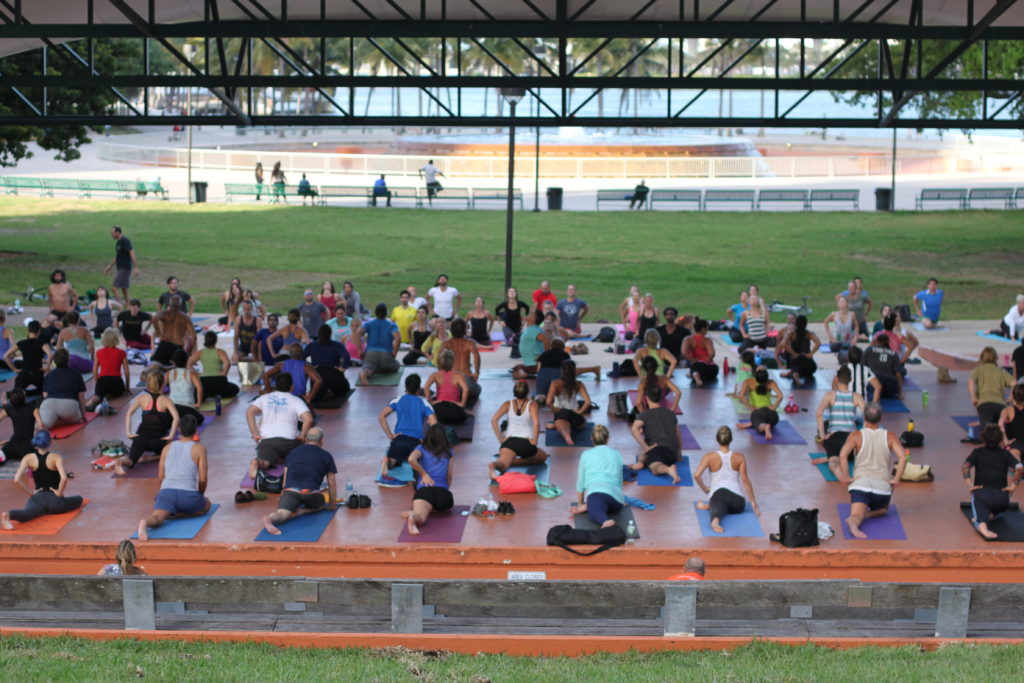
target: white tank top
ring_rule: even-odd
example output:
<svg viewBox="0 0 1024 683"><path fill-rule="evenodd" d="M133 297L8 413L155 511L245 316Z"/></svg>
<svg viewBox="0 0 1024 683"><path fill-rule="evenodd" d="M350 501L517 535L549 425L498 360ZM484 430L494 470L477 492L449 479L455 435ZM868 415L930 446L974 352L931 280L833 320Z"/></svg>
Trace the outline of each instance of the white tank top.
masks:
<svg viewBox="0 0 1024 683"><path fill-rule="evenodd" d="M509 408L507 414L507 419L508 423L506 433L506 438L519 437L529 439L533 437L533 421L529 409L530 400L524 400L521 407L522 415L516 415L516 400L509 402Z"/></svg>
<svg viewBox="0 0 1024 683"><path fill-rule="evenodd" d="M726 453L719 452L722 462L722 466L716 471L711 471L711 476L710 489L712 494L719 489L723 488L741 496L745 496L739 479L739 472L732 467L732 452L731 450Z"/></svg>
<svg viewBox="0 0 1024 683"><path fill-rule="evenodd" d="M892 461L887 438L887 431L881 428L875 429L865 428L861 430L862 440L862 446L855 457L853 480L847 490L857 490L884 495L891 495Z"/></svg>

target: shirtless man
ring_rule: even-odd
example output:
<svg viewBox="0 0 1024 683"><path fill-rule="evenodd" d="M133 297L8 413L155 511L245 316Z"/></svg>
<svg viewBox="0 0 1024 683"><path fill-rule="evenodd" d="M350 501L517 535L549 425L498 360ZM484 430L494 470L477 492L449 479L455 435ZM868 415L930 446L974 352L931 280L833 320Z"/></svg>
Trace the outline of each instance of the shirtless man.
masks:
<svg viewBox="0 0 1024 683"><path fill-rule="evenodd" d="M78 299L78 295L67 281L65 271L56 268L51 275L51 283L48 288L48 303L51 315L58 320L62 320L67 312L75 310Z"/></svg>
<svg viewBox="0 0 1024 683"><path fill-rule="evenodd" d="M195 346L196 337L192 321L180 311L181 300L176 296L171 296L168 302L167 308L156 315L151 322L155 335L160 341L152 355L151 368L159 368L169 365L174 352L179 349L188 350Z"/></svg>
<svg viewBox="0 0 1024 683"><path fill-rule="evenodd" d="M444 342L441 347L442 352L446 349L451 350L455 356L453 370L462 373L465 377L468 388L468 395L465 405L466 410L471 409L480 396L481 388L478 382L480 371L480 356L477 344L470 339L466 339L467 324L464 318L456 318L450 325L451 338Z"/></svg>
<svg viewBox="0 0 1024 683"><path fill-rule="evenodd" d="M881 408L877 403L871 403L864 410L864 428L851 433L841 450L839 471L834 473L842 483L847 484L851 500L851 514L846 520L850 532L855 538L864 539L868 537L859 527L865 520L885 515L889 508L893 488L901 481L907 461L907 452L900 442L897 435L878 426L883 415ZM855 453L853 476L848 475L850 453ZM892 473L892 453L898 457L898 463L895 474Z"/></svg>

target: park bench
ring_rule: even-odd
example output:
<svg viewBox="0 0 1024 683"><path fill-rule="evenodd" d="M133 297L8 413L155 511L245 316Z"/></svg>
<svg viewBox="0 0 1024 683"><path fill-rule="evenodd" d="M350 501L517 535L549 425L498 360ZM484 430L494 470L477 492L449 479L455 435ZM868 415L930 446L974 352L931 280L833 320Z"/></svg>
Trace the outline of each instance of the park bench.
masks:
<svg viewBox="0 0 1024 683"><path fill-rule="evenodd" d="M233 184L227 183L224 185L225 197L226 202L231 202L234 197L242 197L249 196L253 197L262 196L269 196L270 192L270 186L266 184L257 184L253 183L239 184Z"/></svg>
<svg viewBox="0 0 1024 683"><path fill-rule="evenodd" d="M31 189L40 191L40 195L46 195L48 193L40 178L4 176L3 181L6 194L17 195L20 190L26 190Z"/></svg>
<svg viewBox="0 0 1024 683"><path fill-rule="evenodd" d="M469 188L450 188L446 187L433 197L432 201L433 203L446 201L464 203L466 208L470 208L471 204L471 197ZM433 205L428 201L426 188L417 194L417 207L429 206Z"/></svg>
<svg viewBox="0 0 1024 683"><path fill-rule="evenodd" d="M748 204L751 210L755 210L756 196L755 190L726 190L705 190L704 195L703 209L707 210L710 203Z"/></svg>
<svg viewBox="0 0 1024 683"><path fill-rule="evenodd" d="M668 204L693 204L695 209L700 210L702 206L702 190L680 189L656 189L651 191L649 209L654 211L655 205Z"/></svg>
<svg viewBox="0 0 1024 683"><path fill-rule="evenodd" d="M45 189L44 193L53 196L54 192L61 191L73 192L80 198L85 196L80 183L79 179L57 178L44 178L42 181Z"/></svg>
<svg viewBox="0 0 1024 683"><path fill-rule="evenodd" d="M130 195L135 189L133 182L115 180L95 179L81 179L79 182L82 193L84 197L91 198L93 194L101 194L105 193L114 194L120 199L128 199Z"/></svg>
<svg viewBox="0 0 1024 683"><path fill-rule="evenodd" d="M368 206L371 203L372 189L364 186L319 186L319 198L320 205L327 205L329 199L360 199L365 201Z"/></svg>
<svg viewBox="0 0 1024 683"><path fill-rule="evenodd" d="M621 203L623 209L628 209L630 201L635 191L631 189L597 189L596 207L597 211L601 209L601 204L609 202L617 203Z"/></svg>
<svg viewBox="0 0 1024 683"><path fill-rule="evenodd" d="M287 201L288 197L302 197L298 194L299 186L296 184L287 184L283 186L277 186L273 184L265 185L269 190L268 197L270 203L280 203L282 200ZM316 191L316 186L311 186L311 191Z"/></svg>
<svg viewBox="0 0 1024 683"><path fill-rule="evenodd" d="M967 205L968 189L940 188L934 188L930 189L923 189L916 200L916 208L923 211L925 202L956 202L956 209L966 209Z"/></svg>
<svg viewBox="0 0 1024 683"><path fill-rule="evenodd" d="M472 208L476 208L477 201L499 201L507 203L508 197L508 188L478 188L473 190L472 195ZM523 193L519 188L513 188L513 202L518 202L519 209L523 210L524 204Z"/></svg>
<svg viewBox="0 0 1024 683"><path fill-rule="evenodd" d="M149 193L159 197L163 200L168 200L168 192L159 181L136 181L134 184L134 189L138 198L145 198Z"/></svg>
<svg viewBox="0 0 1024 683"><path fill-rule="evenodd" d="M809 190L776 189L759 190L756 207L759 211L765 203L776 204L788 204L797 203L805 210L810 210L809 199Z"/></svg>
<svg viewBox="0 0 1024 683"><path fill-rule="evenodd" d="M256 577L192 577L140 576L124 577L7 575L0 580L0 625L7 627L206 631L210 630L405 633L645 636L756 636L932 638L1024 637L1024 618L1019 609L1024 593L1021 584L964 584L862 583L854 580L710 581L699 582L635 581L405 580Z"/></svg>
<svg viewBox="0 0 1024 683"><path fill-rule="evenodd" d="M967 202L968 208L974 208L974 202L1002 202L1003 208L1008 209L1013 208L1014 196L1014 188L974 188L969 191Z"/></svg>
<svg viewBox="0 0 1024 683"><path fill-rule="evenodd" d="M859 210L859 203L860 191L855 189L825 189L823 190L812 190L809 199L809 206L813 211L814 203L851 202L853 210Z"/></svg>
<svg viewBox="0 0 1024 683"><path fill-rule="evenodd" d="M1015 192L1014 199L1014 207L1024 209L1024 187L1018 187Z"/></svg>

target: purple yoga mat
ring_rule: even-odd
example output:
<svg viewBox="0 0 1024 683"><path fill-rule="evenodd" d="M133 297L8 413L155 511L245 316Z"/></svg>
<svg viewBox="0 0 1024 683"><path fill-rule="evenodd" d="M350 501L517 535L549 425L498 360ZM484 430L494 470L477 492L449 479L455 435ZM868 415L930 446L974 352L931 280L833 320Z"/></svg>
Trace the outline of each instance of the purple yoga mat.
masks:
<svg viewBox="0 0 1024 683"><path fill-rule="evenodd" d="M414 536L409 534L406 520L402 520L402 530L398 538L398 542L408 542L457 543L461 542L468 515L461 514L470 510L468 505L458 505L443 513L432 513L427 522L419 527L421 534Z"/></svg>
<svg viewBox="0 0 1024 683"><path fill-rule="evenodd" d="M680 442L682 450L700 450L699 444L696 438L688 427L687 425L680 425L679 429L680 433Z"/></svg>
<svg viewBox="0 0 1024 683"><path fill-rule="evenodd" d="M768 445L806 445L806 442L788 421L782 420L772 428L772 440L767 440L762 433L752 428L747 428L747 432L755 442Z"/></svg>
<svg viewBox="0 0 1024 683"><path fill-rule="evenodd" d="M861 531L868 535L868 540L908 540L905 532L896 506L891 504L886 515L879 517L865 520L861 525ZM866 539L855 539L850 532L846 520L850 513L851 507L849 503L841 503L837 505L843 533L845 539L862 540Z"/></svg>
<svg viewBox="0 0 1024 683"><path fill-rule="evenodd" d="M275 476L282 476L284 473L284 467L281 465L277 465L267 470L268 474ZM240 488L253 488L254 482L246 473L243 477L240 483Z"/></svg>
<svg viewBox="0 0 1024 683"><path fill-rule="evenodd" d="M122 477L114 473L111 478L124 479L152 479L158 477L159 469L159 460L137 463L134 467L125 469L126 474Z"/></svg>

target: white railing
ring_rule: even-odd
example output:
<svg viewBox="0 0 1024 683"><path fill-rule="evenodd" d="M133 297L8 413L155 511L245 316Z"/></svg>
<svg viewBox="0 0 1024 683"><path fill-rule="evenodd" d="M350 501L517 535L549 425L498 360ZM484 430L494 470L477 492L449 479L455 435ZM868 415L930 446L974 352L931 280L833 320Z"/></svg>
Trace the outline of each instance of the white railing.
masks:
<svg viewBox="0 0 1024 683"><path fill-rule="evenodd" d="M828 178L884 176L891 172L891 156L845 156L723 157L576 157L541 156L539 177L564 179L619 178L677 179L746 178ZM200 170L251 171L259 160L266 168L279 160L288 173L333 174L371 177L380 174L415 177L429 156L362 154L344 154L226 149L192 148L192 169ZM899 155L896 169L902 173L922 174L1024 172L1024 157L1012 153L958 153L946 155ZM179 147L142 147L101 140L98 144L99 157L105 160L143 165L174 167L187 167L187 150ZM508 158L500 156L449 156L437 158L436 163L447 176L462 178L506 178ZM525 151L515 159L517 178L534 178L534 156Z"/></svg>

